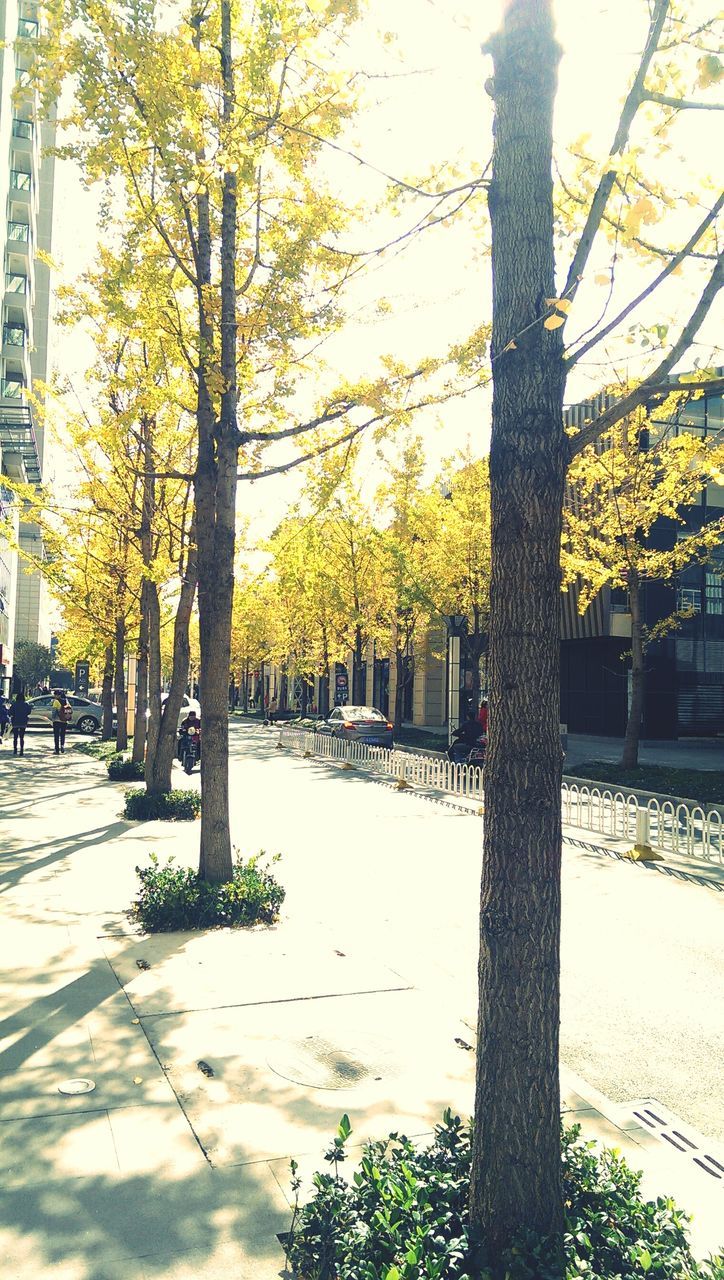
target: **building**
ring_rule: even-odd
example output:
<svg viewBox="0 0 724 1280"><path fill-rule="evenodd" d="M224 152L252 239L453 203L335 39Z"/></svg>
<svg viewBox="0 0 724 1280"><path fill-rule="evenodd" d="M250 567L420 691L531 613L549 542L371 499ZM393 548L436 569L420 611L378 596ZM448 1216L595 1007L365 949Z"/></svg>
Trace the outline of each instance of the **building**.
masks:
<svg viewBox="0 0 724 1280"><path fill-rule="evenodd" d="M0 0L0 210L0 245L4 259L2 337L0 356L0 463L5 476L39 484L47 467L45 432L30 402L29 391L47 377L50 300L50 273L47 264L36 256L51 249L54 172L54 158L43 153L55 140L54 121L40 122L38 98L27 77L33 42L39 31L38 8L31 0ZM3 646L0 674L7 682L12 670L12 648L19 638L48 644L50 635L46 587L40 574L26 569L7 543L0 545L0 619L0 642ZM42 558L42 540L38 528L24 521L21 512L14 531L20 547Z"/></svg>
<svg viewBox="0 0 724 1280"><path fill-rule="evenodd" d="M649 645L646 656L646 688L642 736L649 739L673 739L687 735L709 736L724 733L724 547L719 547L709 564L695 564L669 581L648 583L644 587L644 622L649 629L678 610L691 610L669 634ZM561 663L561 718L572 732L623 737L628 715L631 622L626 591L605 588L582 616L578 613L575 587L563 596ZM669 431L720 437L724 426L724 397L719 392L691 402L668 427ZM687 509L685 529L691 530L724 515L724 487L711 484L701 493L698 505ZM650 546L664 550L674 545L682 526L669 519L658 519L651 532ZM571 407L566 413L567 425L579 425L606 406L601 396L597 401Z"/></svg>

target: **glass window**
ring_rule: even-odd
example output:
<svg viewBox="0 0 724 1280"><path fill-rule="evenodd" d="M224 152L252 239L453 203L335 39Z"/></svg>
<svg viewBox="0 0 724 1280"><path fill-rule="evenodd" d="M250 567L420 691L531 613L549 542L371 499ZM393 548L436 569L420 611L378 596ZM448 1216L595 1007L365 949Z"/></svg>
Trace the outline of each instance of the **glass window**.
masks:
<svg viewBox="0 0 724 1280"><path fill-rule="evenodd" d="M706 610L707 614L721 615L724 611L723 607L724 601L724 577L719 573L707 570L705 574L705 592Z"/></svg>
<svg viewBox="0 0 724 1280"><path fill-rule="evenodd" d="M702 593L700 589L684 588L680 588L677 593L677 610L691 610L697 613L701 613L701 601Z"/></svg>
<svg viewBox="0 0 724 1280"><path fill-rule="evenodd" d="M12 221L8 223L8 239L12 241L30 242L30 226L26 223Z"/></svg>
<svg viewBox="0 0 724 1280"><path fill-rule="evenodd" d="M11 346L22 347L25 345L26 337L26 331L24 326L15 324L6 323L3 327L3 343Z"/></svg>
<svg viewBox="0 0 724 1280"><path fill-rule="evenodd" d="M37 21L26 17L20 17L18 21L18 36L21 38L37 38L39 30L39 25Z"/></svg>
<svg viewBox="0 0 724 1280"><path fill-rule="evenodd" d="M6 292L24 294L27 292L27 278L24 274L16 273L8 273L6 276Z"/></svg>
<svg viewBox="0 0 724 1280"><path fill-rule="evenodd" d="M30 173L18 170L11 170L11 185L15 190L31 191L32 179Z"/></svg>
<svg viewBox="0 0 724 1280"><path fill-rule="evenodd" d="M13 136L30 140L33 138L34 132L33 122L16 117L12 123L12 132Z"/></svg>
<svg viewBox="0 0 724 1280"><path fill-rule="evenodd" d="M0 386L0 392L4 398L21 399L24 385L21 378L7 377L2 379Z"/></svg>

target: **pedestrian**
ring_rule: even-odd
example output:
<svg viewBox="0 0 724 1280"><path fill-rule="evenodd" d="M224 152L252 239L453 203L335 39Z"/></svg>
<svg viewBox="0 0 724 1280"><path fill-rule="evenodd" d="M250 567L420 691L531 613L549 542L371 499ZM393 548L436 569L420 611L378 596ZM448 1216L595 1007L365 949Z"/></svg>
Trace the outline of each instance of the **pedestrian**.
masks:
<svg viewBox="0 0 724 1280"><path fill-rule="evenodd" d="M0 746L8 733L10 722L10 711L5 701L4 697L0 694Z"/></svg>
<svg viewBox="0 0 724 1280"><path fill-rule="evenodd" d="M72 709L63 690L56 688L52 705L52 724L54 736L54 746L55 754L65 753L65 738L67 725L72 717Z"/></svg>
<svg viewBox="0 0 724 1280"><path fill-rule="evenodd" d="M488 699L483 697L478 714L478 720L483 734L487 735L488 729Z"/></svg>
<svg viewBox="0 0 724 1280"><path fill-rule="evenodd" d="M10 716L13 732L13 746L15 755L24 755L24 743L25 731L31 713L31 709L23 693L19 691L10 709Z"/></svg>
<svg viewBox="0 0 724 1280"><path fill-rule="evenodd" d="M269 704L268 713L269 724L273 725L275 721L275 717L277 713L278 707L277 698L272 698Z"/></svg>

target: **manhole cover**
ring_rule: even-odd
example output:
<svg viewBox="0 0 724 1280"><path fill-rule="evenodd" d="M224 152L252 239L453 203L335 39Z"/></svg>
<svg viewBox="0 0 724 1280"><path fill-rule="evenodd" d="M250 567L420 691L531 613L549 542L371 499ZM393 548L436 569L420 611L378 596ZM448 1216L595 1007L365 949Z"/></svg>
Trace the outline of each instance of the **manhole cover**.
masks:
<svg viewBox="0 0 724 1280"><path fill-rule="evenodd" d="M96 1087L94 1082L90 1080L79 1078L64 1081L64 1082L58 1085L58 1090L60 1094L71 1096L82 1095L92 1092Z"/></svg>
<svg viewBox="0 0 724 1280"><path fill-rule="evenodd" d="M282 1045L268 1061L269 1067L279 1076L293 1083L314 1088L336 1090L354 1088L363 1084L382 1080L396 1074L391 1046L378 1038L370 1039L355 1038L342 1046L331 1042L322 1037L312 1035L305 1039Z"/></svg>

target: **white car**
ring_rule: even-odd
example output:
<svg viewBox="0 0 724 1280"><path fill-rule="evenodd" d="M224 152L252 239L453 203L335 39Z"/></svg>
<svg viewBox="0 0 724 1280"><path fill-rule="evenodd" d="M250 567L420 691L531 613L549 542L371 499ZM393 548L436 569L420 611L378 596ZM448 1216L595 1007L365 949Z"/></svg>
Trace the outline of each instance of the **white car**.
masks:
<svg viewBox="0 0 724 1280"><path fill-rule="evenodd" d="M184 694L178 720L178 728L184 719L185 720L190 711L194 711L199 719L201 718L201 709L199 701L193 698L188 695ZM161 706L164 707L168 697L168 693L164 693L161 699Z"/></svg>
<svg viewBox="0 0 724 1280"><path fill-rule="evenodd" d="M87 698L72 694L66 695L72 709L72 719L67 724L67 728L73 728L86 735L92 735L98 730L102 722L103 714L103 707ZM38 727L42 722L52 723L52 705L54 697L51 693L27 700L31 711L30 722L31 727Z"/></svg>

